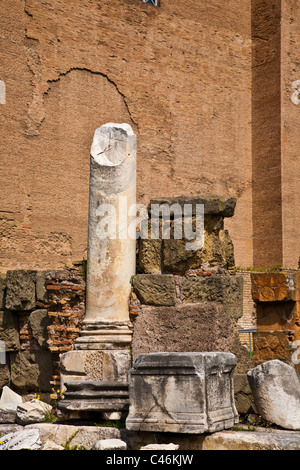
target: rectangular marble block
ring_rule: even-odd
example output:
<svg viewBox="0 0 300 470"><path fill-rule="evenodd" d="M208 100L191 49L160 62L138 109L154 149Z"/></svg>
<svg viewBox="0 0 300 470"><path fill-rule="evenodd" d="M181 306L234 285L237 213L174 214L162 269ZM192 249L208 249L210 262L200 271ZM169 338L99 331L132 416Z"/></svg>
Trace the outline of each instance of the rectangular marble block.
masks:
<svg viewBox="0 0 300 470"><path fill-rule="evenodd" d="M129 374L129 395L130 405L126 425L127 430L142 431L186 433L195 434L218 431L229 428L238 422L238 415L234 402L233 375L236 364L236 358L232 353L216 352L197 352L193 353L158 353L142 354L137 357Z"/></svg>

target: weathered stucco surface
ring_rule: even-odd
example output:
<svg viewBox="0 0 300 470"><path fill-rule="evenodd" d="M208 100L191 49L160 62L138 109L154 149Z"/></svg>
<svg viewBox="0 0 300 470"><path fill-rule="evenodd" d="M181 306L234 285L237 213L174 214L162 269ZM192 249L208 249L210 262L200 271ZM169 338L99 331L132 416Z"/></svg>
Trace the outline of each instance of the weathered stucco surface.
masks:
<svg viewBox="0 0 300 470"><path fill-rule="evenodd" d="M5 82L7 91L6 105L1 105L0 220L1 239L0 250L1 270L21 268L59 268L86 255L88 203L89 153L94 130L107 122L126 122L131 125L138 138L138 201L147 204L151 197L218 194L238 197L236 215L227 224L234 242L237 265L252 265L251 114L251 39L250 2L212 0L208 2L163 0L159 9L138 0L53 0L49 2L34 0L2 0L0 7L1 28L0 43L0 79Z"/></svg>

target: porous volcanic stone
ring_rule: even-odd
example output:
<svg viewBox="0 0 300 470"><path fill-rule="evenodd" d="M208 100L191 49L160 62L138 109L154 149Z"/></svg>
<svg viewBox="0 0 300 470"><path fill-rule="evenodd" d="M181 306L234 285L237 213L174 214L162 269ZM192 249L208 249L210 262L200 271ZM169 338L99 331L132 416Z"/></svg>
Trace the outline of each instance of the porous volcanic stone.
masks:
<svg viewBox="0 0 300 470"><path fill-rule="evenodd" d="M16 270L14 271L8 271L6 277L6 293L5 308L9 310L30 310L35 308L36 302L36 271Z"/></svg>
<svg viewBox="0 0 300 470"><path fill-rule="evenodd" d="M141 274L136 276L133 283L134 291L142 304L150 305L165 306L170 306L175 305L176 299L175 283L173 275L167 275L153 274L145 275Z"/></svg>

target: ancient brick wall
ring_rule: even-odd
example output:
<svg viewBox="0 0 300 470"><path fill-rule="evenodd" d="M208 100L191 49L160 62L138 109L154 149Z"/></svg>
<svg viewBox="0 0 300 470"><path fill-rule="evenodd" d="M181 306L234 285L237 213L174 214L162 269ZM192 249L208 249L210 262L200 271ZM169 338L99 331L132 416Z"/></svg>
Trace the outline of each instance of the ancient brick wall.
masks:
<svg viewBox="0 0 300 470"><path fill-rule="evenodd" d="M160 196L224 194L238 197L236 215L225 223L235 244L237 265L267 267L277 264L296 269L299 257L299 227L295 222L299 217L298 121L299 39L299 9L297 3L283 0L230 1L214 0L207 2L163 0L158 8L138 0L54 0L50 3L33 0L18 2L2 0L0 6L1 35L0 42L0 79L5 89L5 97L0 97L1 149L0 171L1 185L5 190L0 192L0 269L61 269L86 255L87 239L89 153L94 129L107 122L128 122L138 137L138 201L147 204L151 198Z"/></svg>
<svg viewBox="0 0 300 470"><path fill-rule="evenodd" d="M275 265L281 265L286 268L297 268L300 250L299 224L295 223L300 214L299 169L298 149L299 145L297 129L299 121L299 92L300 66L298 61L300 44L300 14L298 2L286 0L252 0L252 34L253 44L252 67L252 144L253 194L253 263L255 267L271 267Z"/></svg>
<svg viewBox="0 0 300 470"><path fill-rule="evenodd" d="M108 122L128 122L137 134L138 147L137 180L138 201L147 204L152 197L219 194L238 197L236 215L227 223L235 245L237 264L252 265L251 120L251 69L250 2L214 0L206 2L163 0L158 8L138 0L53 0L49 3L36 0L17 1L1 0L0 77L6 83L6 104L1 106L0 123L2 131L1 138L0 182L3 189L0 193L0 270L15 269L63 269L74 261L86 258L89 178L89 153L95 129Z"/></svg>
<svg viewBox="0 0 300 470"><path fill-rule="evenodd" d="M251 332L243 332L243 330L251 330L256 329L256 306L253 300L252 295L252 290L251 271L245 271L237 270L237 272L243 279L243 313L241 317L238 321L238 328L240 332L240 337L242 344L246 345L249 349L253 347L253 340Z"/></svg>

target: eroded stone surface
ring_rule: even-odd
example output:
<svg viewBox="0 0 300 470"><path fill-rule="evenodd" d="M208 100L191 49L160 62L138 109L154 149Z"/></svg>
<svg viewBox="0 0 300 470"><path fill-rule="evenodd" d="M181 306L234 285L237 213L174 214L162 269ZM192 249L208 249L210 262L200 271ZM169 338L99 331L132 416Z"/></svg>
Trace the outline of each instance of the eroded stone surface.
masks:
<svg viewBox="0 0 300 470"><path fill-rule="evenodd" d="M208 451L219 450L221 451L228 450L300 450L300 433L290 433L286 431L282 431L276 430L268 432L268 431L261 429L254 432L240 431L228 431L218 432L206 437L205 438L202 445L202 450L210 450Z"/></svg>
<svg viewBox="0 0 300 470"><path fill-rule="evenodd" d="M35 285L36 279L36 271L31 271L15 270L13 271L8 271L6 277L6 296L5 305L6 309L11 310L29 310L35 308L36 302L36 289Z"/></svg>
<svg viewBox="0 0 300 470"><path fill-rule="evenodd" d="M164 351L165 352L191 352L196 351L200 352L209 351L230 351L232 345L234 334L234 324L224 311L223 305L218 302L198 302L196 303L186 303L168 307L142 306L134 324L134 332L132 344L132 350L134 359L140 354Z"/></svg>
<svg viewBox="0 0 300 470"><path fill-rule="evenodd" d="M161 305L170 306L175 305L176 299L176 294L174 276L170 275L161 275L157 274L143 275L140 274L135 277L133 283L134 292L135 292L142 304L151 305Z"/></svg>
<svg viewBox="0 0 300 470"><path fill-rule="evenodd" d="M28 351L20 351L12 357L13 361L13 366L11 376L13 386L19 393L23 393L27 391L37 390L46 392L51 390L51 386L50 381L52 380L53 370L53 358L50 352L45 350L37 351Z"/></svg>
<svg viewBox="0 0 300 470"><path fill-rule="evenodd" d="M18 318L16 313L11 311L6 310L4 311L0 311L0 340L5 343L5 349L7 352L12 351L18 351L20 348L20 343L18 325Z"/></svg>
<svg viewBox="0 0 300 470"><path fill-rule="evenodd" d="M38 430L40 438L43 445L49 440L60 446L65 447L68 442L70 447L76 446L83 446L89 450L96 441L107 439L120 439L120 432L118 429L114 428L95 426L79 426L66 424L44 423L39 423L26 426L26 429Z"/></svg>

